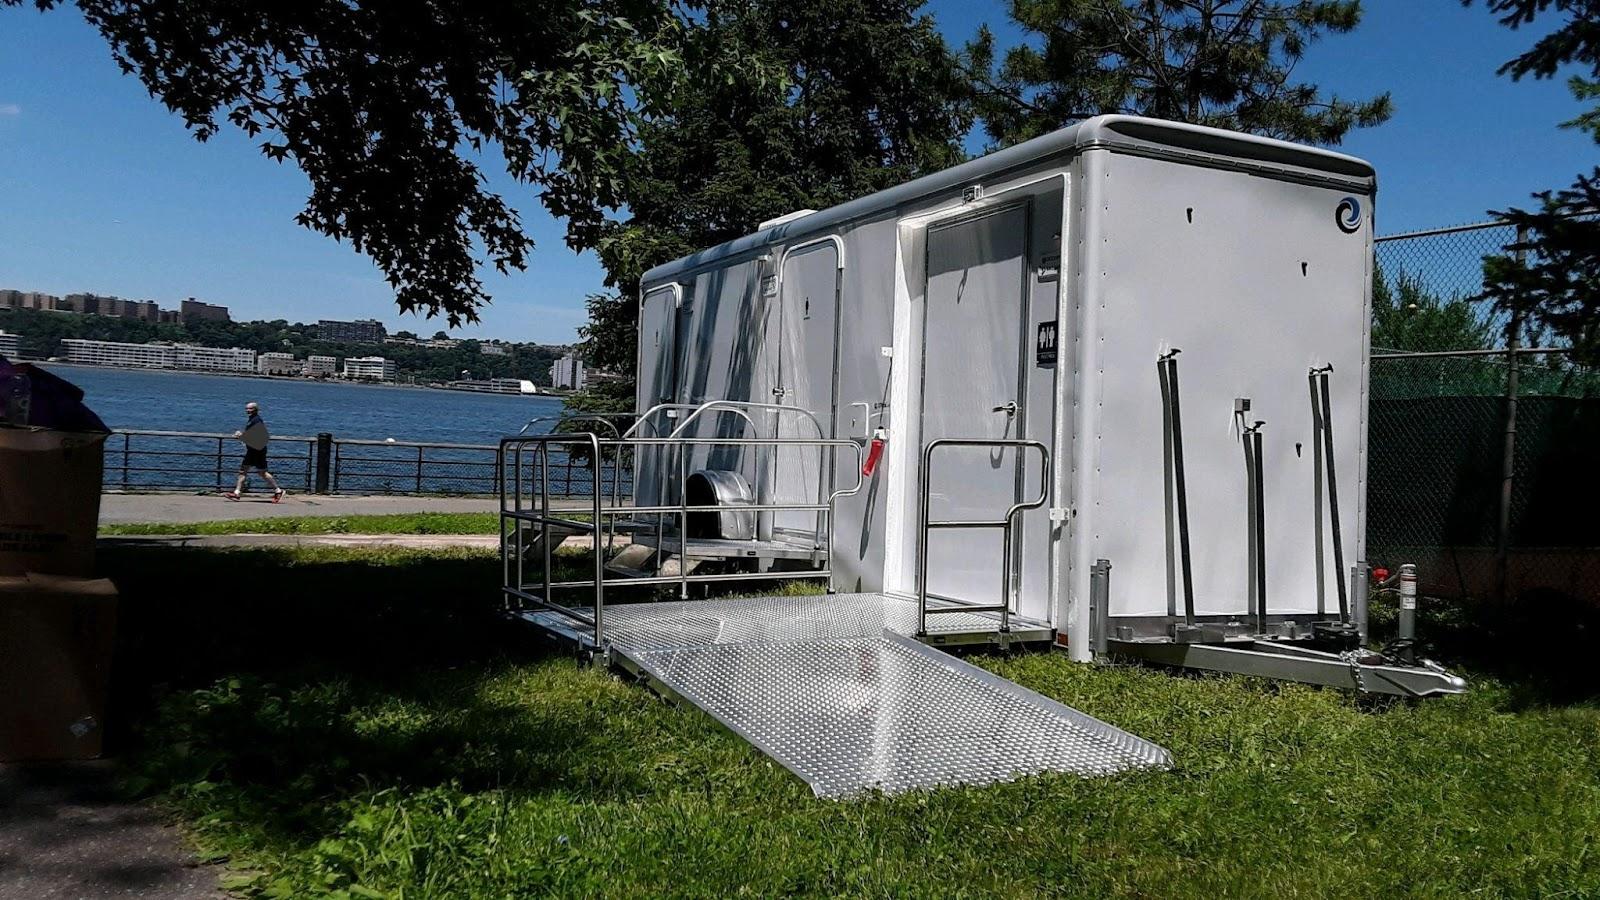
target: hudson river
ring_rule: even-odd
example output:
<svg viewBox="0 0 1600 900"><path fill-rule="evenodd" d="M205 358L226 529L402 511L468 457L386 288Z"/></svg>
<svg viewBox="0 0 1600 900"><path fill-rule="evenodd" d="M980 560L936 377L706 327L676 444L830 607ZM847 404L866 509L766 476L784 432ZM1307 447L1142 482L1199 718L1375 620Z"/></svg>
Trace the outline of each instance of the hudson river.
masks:
<svg viewBox="0 0 1600 900"><path fill-rule="evenodd" d="M492 444L505 434L514 434L534 417L560 413L562 401L555 397L499 395L437 389L364 385L285 378L247 378L180 372L130 370L45 364L45 368L85 390L85 401L111 428L232 433L244 424L243 404L252 400L261 404L262 415L274 435L312 435L328 431L341 438L481 444ZM549 423L541 423L535 430L549 431Z"/></svg>

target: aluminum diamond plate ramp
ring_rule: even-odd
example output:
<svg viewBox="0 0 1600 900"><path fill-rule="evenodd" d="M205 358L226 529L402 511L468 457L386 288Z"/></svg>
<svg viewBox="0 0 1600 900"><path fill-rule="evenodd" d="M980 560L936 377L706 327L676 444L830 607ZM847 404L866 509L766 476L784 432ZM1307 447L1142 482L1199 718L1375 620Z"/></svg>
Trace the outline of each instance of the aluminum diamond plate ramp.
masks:
<svg viewBox="0 0 1600 900"><path fill-rule="evenodd" d="M982 785L1050 771L1100 777L1132 769L1168 767L1171 758L1163 748L886 628L877 635L731 643L703 642L670 647L618 647L614 649L666 689L697 705L804 779L820 797L842 797L876 789L889 793L947 785Z"/></svg>
<svg viewBox="0 0 1600 900"><path fill-rule="evenodd" d="M850 637L875 637L885 629L911 637L917 630L917 606L913 597L871 592L607 605L605 611L606 637L613 647L624 649L648 649L710 644ZM941 645L998 642L999 619L994 613L960 613L929 615L927 642ZM592 648L592 630L552 611L526 610L515 615L550 632ZM1013 615L1009 637L1012 642L1052 643L1056 633L1048 624Z"/></svg>

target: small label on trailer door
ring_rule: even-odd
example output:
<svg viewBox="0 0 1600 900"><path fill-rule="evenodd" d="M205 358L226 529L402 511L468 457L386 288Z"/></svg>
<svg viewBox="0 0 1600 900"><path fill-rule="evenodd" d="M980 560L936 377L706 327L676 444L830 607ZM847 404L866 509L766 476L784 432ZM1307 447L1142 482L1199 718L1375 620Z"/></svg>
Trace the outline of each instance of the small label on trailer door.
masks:
<svg viewBox="0 0 1600 900"><path fill-rule="evenodd" d="M1058 328L1058 320L1050 320L1039 323L1037 332L1035 353L1036 365L1048 367L1056 365L1057 360Z"/></svg>

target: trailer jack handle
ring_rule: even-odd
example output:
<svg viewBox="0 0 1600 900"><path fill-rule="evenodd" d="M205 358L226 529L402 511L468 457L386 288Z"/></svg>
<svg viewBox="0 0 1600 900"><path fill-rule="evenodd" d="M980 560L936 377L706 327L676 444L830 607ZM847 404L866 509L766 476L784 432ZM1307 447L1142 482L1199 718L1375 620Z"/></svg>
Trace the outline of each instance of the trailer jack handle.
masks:
<svg viewBox="0 0 1600 900"><path fill-rule="evenodd" d="M1164 465L1164 485L1166 516L1168 615L1176 615L1176 596L1173 567L1174 554L1172 545L1175 513L1178 545L1177 554L1182 579L1185 625L1191 627L1195 625L1195 602L1193 588L1192 568L1178 373L1176 357L1182 350L1174 347L1158 356L1157 365L1163 405Z"/></svg>
<svg viewBox="0 0 1600 900"><path fill-rule="evenodd" d="M1308 377L1311 391L1314 437L1318 444L1318 456L1323 464L1326 483L1330 533L1336 573L1344 573L1344 556L1338 497L1332 426L1330 376L1333 368L1331 364L1309 369ZM1342 575L1335 578L1338 594L1340 622L1350 624L1350 599ZM1319 514L1317 524L1320 533L1322 522Z"/></svg>

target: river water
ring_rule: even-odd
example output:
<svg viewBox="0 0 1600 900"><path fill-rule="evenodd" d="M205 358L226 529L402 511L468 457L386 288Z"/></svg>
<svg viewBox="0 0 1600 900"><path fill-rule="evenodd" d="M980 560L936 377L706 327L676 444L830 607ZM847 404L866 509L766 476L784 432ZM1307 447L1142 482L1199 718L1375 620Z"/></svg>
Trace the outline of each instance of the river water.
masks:
<svg viewBox="0 0 1600 900"><path fill-rule="evenodd" d="M230 433L244 425L243 404L252 400L260 403L262 415L274 435L314 435L327 431L339 438L480 444L494 444L504 435L517 433L531 418L558 414L563 406L560 397L500 395L413 387L367 385L288 378L249 378L182 372L129 370L48 364L44 368L84 389L86 402L111 428ZM549 423L541 423L530 431L549 431Z"/></svg>

